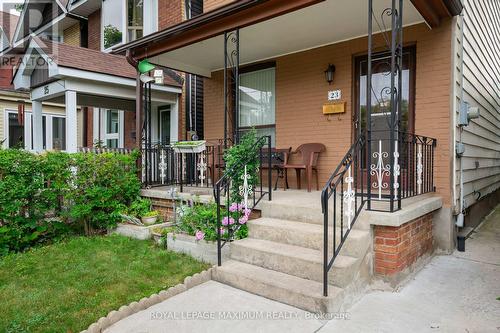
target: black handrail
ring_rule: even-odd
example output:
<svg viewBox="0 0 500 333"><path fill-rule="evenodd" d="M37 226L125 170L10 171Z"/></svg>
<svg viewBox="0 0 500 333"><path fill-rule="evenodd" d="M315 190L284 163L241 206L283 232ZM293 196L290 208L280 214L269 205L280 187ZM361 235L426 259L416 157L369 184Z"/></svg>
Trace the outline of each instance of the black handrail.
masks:
<svg viewBox="0 0 500 333"><path fill-rule="evenodd" d="M400 132L397 141L396 165L390 165L390 157L387 152L388 140L381 135L379 140L366 141L364 136L360 136L350 148L323 188L321 195L322 212L324 219L324 230L323 295L328 296L328 273L332 266L366 202L371 202L367 209L393 212L392 208L387 207L401 207L402 199L435 191L433 170L434 166L434 154L437 141L432 138L409 133ZM333 240L329 240L329 227L333 227ZM340 238L337 243L337 228L339 228ZM368 184L369 172L372 176L372 182ZM330 217L330 202L333 213ZM374 202L378 202L378 207L374 207ZM367 155L369 151L373 152L372 156ZM378 147L369 147L373 143ZM328 250L331 243L332 249Z"/></svg>
<svg viewBox="0 0 500 333"><path fill-rule="evenodd" d="M364 188L365 188L361 166L364 158L366 158L366 149L364 136L360 136L350 148L325 185L322 190L321 197L322 211L324 218L324 240L323 253L324 257L323 270L323 292L324 296L328 296L328 273L348 236L351 229L363 207L365 202ZM329 243L329 201L332 197L333 209L332 219L333 235L333 252L331 258L329 256L329 251L328 247ZM337 219L338 205L337 195L340 186L340 212L339 221ZM340 241L337 245L337 234L338 221L340 224ZM344 192L344 182L347 182L347 188ZM344 224L344 218L345 212L347 220ZM344 209L344 203L348 205ZM362 202L357 202L359 198ZM348 229L344 232L344 228Z"/></svg>
<svg viewBox="0 0 500 333"><path fill-rule="evenodd" d="M237 163L226 169L222 177L218 180L214 186L214 195L217 206L217 244L218 266L222 265L222 249L227 242L232 240L234 235L242 225L237 224L234 228L229 228L226 239L222 240L221 227L221 212L222 206L225 206L226 216L230 216L230 206L231 186L233 178L256 156L252 153L259 154L259 170L260 176L258 188L253 188L253 202L251 208L252 209L260 202L265 195L268 195L268 200L272 201L272 172L268 168L267 191L264 190L262 181L263 175L262 171L265 162L270 166L272 162L271 145L271 136L263 136L258 138L252 147L253 152L249 152L247 159L241 160ZM266 157L268 161L264 161L263 149L267 150ZM225 196L225 204L221 202L223 192Z"/></svg>

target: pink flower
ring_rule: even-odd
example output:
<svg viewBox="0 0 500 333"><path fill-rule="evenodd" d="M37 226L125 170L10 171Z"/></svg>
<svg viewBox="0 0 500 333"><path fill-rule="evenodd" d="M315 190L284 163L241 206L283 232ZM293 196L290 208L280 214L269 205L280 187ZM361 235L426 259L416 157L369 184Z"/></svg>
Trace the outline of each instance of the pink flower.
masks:
<svg viewBox="0 0 500 333"><path fill-rule="evenodd" d="M225 235L225 229L221 227L219 230L219 234L223 235L224 233Z"/></svg>
<svg viewBox="0 0 500 333"><path fill-rule="evenodd" d="M251 213L251 209L247 209L249 208L245 209L244 210L244 214L247 218L249 217Z"/></svg>
<svg viewBox="0 0 500 333"><path fill-rule="evenodd" d="M198 241L204 239L205 233L204 234L201 230L197 230L195 234L195 239Z"/></svg>
<svg viewBox="0 0 500 333"><path fill-rule="evenodd" d="M240 217L238 222L240 223L238 224L245 224L248 220L248 216L246 215L242 215L244 216Z"/></svg>
<svg viewBox="0 0 500 333"><path fill-rule="evenodd" d="M240 206L236 203L232 203L229 208L230 213L231 212L235 212L237 211L239 207L237 206Z"/></svg>
<svg viewBox="0 0 500 333"><path fill-rule="evenodd" d="M222 225L227 226L227 225L231 225L235 223L234 218L226 216L222 219Z"/></svg>

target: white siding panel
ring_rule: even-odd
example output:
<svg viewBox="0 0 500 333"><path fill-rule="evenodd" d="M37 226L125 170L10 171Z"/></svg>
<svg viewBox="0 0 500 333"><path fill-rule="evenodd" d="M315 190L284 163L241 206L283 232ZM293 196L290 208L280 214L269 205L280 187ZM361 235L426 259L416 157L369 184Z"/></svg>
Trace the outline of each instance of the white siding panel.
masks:
<svg viewBox="0 0 500 333"><path fill-rule="evenodd" d="M463 128L462 133L457 128L456 135L458 141L461 136L466 148L462 161L463 165L464 195L467 207L471 205L476 201L479 194L483 196L500 188L500 6L497 0L463 0L465 6L464 15L464 63L463 76L464 100L474 106L479 107L481 115L479 119L472 120L469 126ZM458 46L455 58L457 113L460 105L460 49ZM455 181L458 197L459 183L459 160L456 161L457 175ZM456 43L460 46L460 19L457 23Z"/></svg>

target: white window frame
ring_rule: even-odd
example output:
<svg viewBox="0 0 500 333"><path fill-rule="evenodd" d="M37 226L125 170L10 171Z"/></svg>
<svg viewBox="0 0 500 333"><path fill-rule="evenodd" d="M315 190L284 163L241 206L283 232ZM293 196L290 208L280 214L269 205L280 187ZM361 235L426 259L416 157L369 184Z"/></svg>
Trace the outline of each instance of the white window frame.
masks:
<svg viewBox="0 0 500 333"><path fill-rule="evenodd" d="M46 148L43 150L49 151L53 150L53 139L52 135L53 127L53 117L66 119L66 116L63 114L51 113L47 113L43 112L42 115L42 120L45 116L46 126L46 134L45 132ZM32 142L32 110L25 110L24 117L24 142L26 150L33 151ZM3 148L8 148L9 130L9 114L16 114L17 116L18 111L13 109L4 109L4 135L3 140L5 140L3 144Z"/></svg>
<svg viewBox="0 0 500 333"><path fill-rule="evenodd" d="M126 111L113 109L103 108L95 108L93 112L93 140L94 144L100 140L105 147L108 139L118 139L118 148L124 148L124 112ZM110 134L107 133L107 112L113 110L118 112L118 120L119 124L118 133L114 133Z"/></svg>
<svg viewBox="0 0 500 333"><path fill-rule="evenodd" d="M143 32L143 36L150 34L158 30L158 0L143 0L143 24L142 28ZM121 27L122 37L122 41L106 49L104 46L104 10L101 10L101 50L104 52L110 52L113 48L131 41L128 38L129 25L128 27L128 0L122 0L123 12L124 14L121 21Z"/></svg>

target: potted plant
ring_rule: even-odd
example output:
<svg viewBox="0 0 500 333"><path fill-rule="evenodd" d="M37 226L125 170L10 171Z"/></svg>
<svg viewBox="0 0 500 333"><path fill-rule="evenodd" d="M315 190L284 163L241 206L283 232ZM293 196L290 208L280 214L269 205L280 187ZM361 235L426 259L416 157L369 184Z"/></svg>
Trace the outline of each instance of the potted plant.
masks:
<svg viewBox="0 0 500 333"><path fill-rule="evenodd" d="M173 144L173 148L176 153L199 153L205 151L206 147L206 141L202 140L197 140L199 141L179 141Z"/></svg>
<svg viewBox="0 0 500 333"><path fill-rule="evenodd" d="M157 221L159 216L159 212L155 210L151 210L152 205L151 200L143 198L138 198L131 204L128 211L128 215L139 218L144 225L149 225L153 224Z"/></svg>
<svg viewBox="0 0 500 333"><path fill-rule="evenodd" d="M142 215L141 218L142 223L146 225L150 225L155 224L158 218L159 214L159 212L155 210L152 210Z"/></svg>

